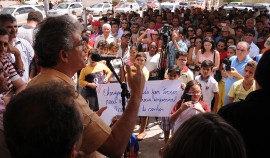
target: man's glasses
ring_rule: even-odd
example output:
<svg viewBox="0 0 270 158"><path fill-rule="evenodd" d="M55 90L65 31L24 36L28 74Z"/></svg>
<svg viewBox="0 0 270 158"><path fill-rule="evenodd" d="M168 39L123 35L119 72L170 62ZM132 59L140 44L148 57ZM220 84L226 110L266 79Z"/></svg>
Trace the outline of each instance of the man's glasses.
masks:
<svg viewBox="0 0 270 158"><path fill-rule="evenodd" d="M195 30L188 30L188 32L193 32Z"/></svg>
<svg viewBox="0 0 270 158"><path fill-rule="evenodd" d="M87 43L83 40L80 40L82 41L78 41L80 42L74 46L75 47L73 48L78 47L80 46L85 47L85 43Z"/></svg>
<svg viewBox="0 0 270 158"><path fill-rule="evenodd" d="M127 22L122 22L122 24L127 24Z"/></svg>

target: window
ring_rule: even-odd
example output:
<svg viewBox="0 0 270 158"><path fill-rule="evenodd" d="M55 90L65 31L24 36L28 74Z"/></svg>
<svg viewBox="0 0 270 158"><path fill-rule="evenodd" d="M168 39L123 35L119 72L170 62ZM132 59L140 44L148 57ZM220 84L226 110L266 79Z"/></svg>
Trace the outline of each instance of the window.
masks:
<svg viewBox="0 0 270 158"><path fill-rule="evenodd" d="M19 10L18 8L16 12L18 12L20 14L24 14L25 12L24 8L19 8Z"/></svg>

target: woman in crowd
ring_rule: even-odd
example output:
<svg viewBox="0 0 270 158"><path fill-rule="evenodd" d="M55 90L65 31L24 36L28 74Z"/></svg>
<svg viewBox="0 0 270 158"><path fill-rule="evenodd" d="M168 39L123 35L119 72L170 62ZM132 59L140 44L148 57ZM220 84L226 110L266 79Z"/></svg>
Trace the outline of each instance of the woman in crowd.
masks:
<svg viewBox="0 0 270 158"><path fill-rule="evenodd" d="M196 36L195 43L194 47L190 48L188 54L188 59L187 64L190 69L191 70L192 70L195 75L196 58L198 51L202 49L202 39L201 37L197 37Z"/></svg>
<svg viewBox="0 0 270 158"><path fill-rule="evenodd" d="M139 38L139 40L141 43L148 44L148 46L149 46L151 42L155 42L157 44L158 48L158 52L161 52L162 48L162 39L160 39L159 35L159 31L156 29L153 30L147 29L146 30ZM144 39L144 37L148 34L150 34L150 38L148 38Z"/></svg>
<svg viewBox="0 0 270 158"><path fill-rule="evenodd" d="M124 19L121 21L120 29L119 27L119 33L123 33L122 34L126 32L131 32L130 26L128 21Z"/></svg>
<svg viewBox="0 0 270 158"><path fill-rule="evenodd" d="M207 59L208 59L214 62L215 66L214 65L213 72L214 72L219 69L220 61L220 57L219 52L215 50L215 44L214 40L208 37L206 37L203 41L202 49L198 51L198 53L196 57L196 65L200 66L203 61Z"/></svg>
<svg viewBox="0 0 270 158"><path fill-rule="evenodd" d="M130 66L134 65L136 54L137 56L138 51L136 46L134 45L133 44L130 48L130 55L127 59L125 63L125 64Z"/></svg>
<svg viewBox="0 0 270 158"><path fill-rule="evenodd" d="M145 52L147 59L145 66L149 72L149 80L157 80L157 72L160 56L160 54L158 52L158 48L156 43L155 42L151 42L149 47L149 51L147 52Z"/></svg>

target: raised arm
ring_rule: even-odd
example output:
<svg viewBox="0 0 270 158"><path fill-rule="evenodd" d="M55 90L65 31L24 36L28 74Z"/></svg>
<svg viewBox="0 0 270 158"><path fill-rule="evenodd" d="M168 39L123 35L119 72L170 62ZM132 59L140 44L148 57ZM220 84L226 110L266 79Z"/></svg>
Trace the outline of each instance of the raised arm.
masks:
<svg viewBox="0 0 270 158"><path fill-rule="evenodd" d="M121 157L125 150L131 136L136 120L138 112L142 97L142 94L145 82L145 78L142 71L136 63L134 67L130 68L130 66L126 66L129 81L128 84L131 90L130 94L130 98L128 103L124 112L120 118L112 128L112 131L109 137L106 141L98 150L100 152L105 155L110 155L110 157Z"/></svg>

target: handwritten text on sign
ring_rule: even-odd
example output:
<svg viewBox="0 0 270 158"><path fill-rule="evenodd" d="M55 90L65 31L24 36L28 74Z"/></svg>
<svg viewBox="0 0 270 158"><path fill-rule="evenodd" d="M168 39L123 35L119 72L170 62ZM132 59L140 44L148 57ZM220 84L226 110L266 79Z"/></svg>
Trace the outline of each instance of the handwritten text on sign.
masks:
<svg viewBox="0 0 270 158"><path fill-rule="evenodd" d="M139 110L139 116L169 116L171 110L175 104L180 98L182 94L182 91L180 87L181 83L181 80L160 80L158 81L148 81L146 82L141 103ZM119 83L112 83L110 84L102 84L98 85L97 90L98 99L100 108L101 107L108 105L106 106L113 106L116 110L118 113L118 115L121 115L123 111L122 110L122 103L121 92L122 90Z"/></svg>

